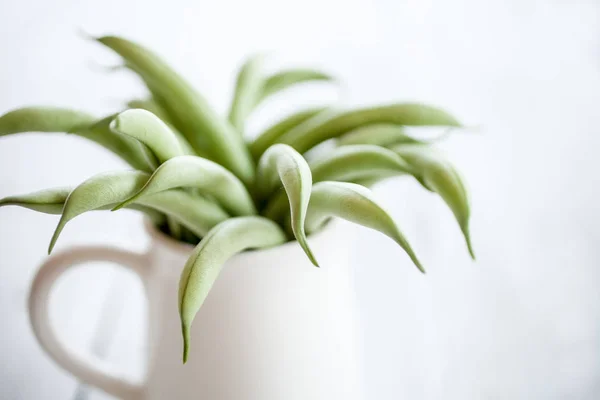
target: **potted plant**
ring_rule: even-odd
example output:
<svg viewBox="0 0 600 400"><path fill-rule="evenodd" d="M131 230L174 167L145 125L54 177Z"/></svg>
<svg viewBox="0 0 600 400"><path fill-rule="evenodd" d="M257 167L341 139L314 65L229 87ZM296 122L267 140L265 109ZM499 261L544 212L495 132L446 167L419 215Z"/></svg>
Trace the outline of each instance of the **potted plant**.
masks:
<svg viewBox="0 0 600 400"><path fill-rule="evenodd" d="M337 217L377 230L395 241L419 270L425 272L411 246L387 212L373 197L368 187L381 180L399 176L413 178L426 189L440 196L454 213L472 256L469 234L469 204L464 184L453 166L428 142L410 136L404 128L415 126L460 127L457 119L440 109L424 104L404 103L348 110L333 107L302 110L278 121L252 140L243 136L246 119L263 100L289 87L309 81L333 82L328 74L308 69L289 69L269 76L262 70L263 56L253 56L240 68L228 117L217 115L208 102L163 60L143 46L119 37L109 36L94 39L123 57L124 66L139 76L149 90L148 99L131 101L126 110L101 118L76 110L51 107L29 107L12 110L0 117L0 136L29 132L63 132L88 138L120 156L132 169L97 174L74 188L56 188L0 199L0 206L14 205L61 216L50 243L50 253L69 220L89 211L128 208L144 213L152 243L146 255L103 247L79 247L51 256L34 278L29 305L32 327L42 346L60 365L84 381L118 397L130 399L188 398L266 400L361 398L359 363L357 357L352 285L346 258L348 242L330 218ZM139 385L72 349L56 337L48 319L47 298L54 281L69 267L88 260L106 260L120 263L139 274L148 294L150 329L147 380ZM309 151L327 145L318 152Z"/></svg>

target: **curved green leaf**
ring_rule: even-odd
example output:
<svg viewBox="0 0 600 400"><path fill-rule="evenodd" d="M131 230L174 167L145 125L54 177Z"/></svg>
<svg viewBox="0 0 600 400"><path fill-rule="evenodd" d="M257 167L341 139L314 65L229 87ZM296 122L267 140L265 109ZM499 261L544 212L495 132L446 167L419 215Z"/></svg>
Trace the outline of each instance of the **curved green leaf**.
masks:
<svg viewBox="0 0 600 400"><path fill-rule="evenodd" d="M61 217L50 243L49 252L51 252L60 234L68 222L79 215L94 210L111 208L137 193L146 183L151 175L138 171L117 171L99 174L87 180L72 190L66 200ZM159 193L139 200L137 204L155 209L172 217L201 237L215 225L229 216L215 204L200 197L196 197L181 191L172 190Z"/></svg>
<svg viewBox="0 0 600 400"><path fill-rule="evenodd" d="M439 194L449 207L453 213L464 236L471 257L475 259L474 249L471 242L469 229L470 211L469 198L464 184L460 175L449 161L441 154L430 147L422 146L396 146L392 148L413 167L415 174L426 188Z"/></svg>
<svg viewBox="0 0 600 400"><path fill-rule="evenodd" d="M0 200L0 207L5 206L17 206L48 214L58 215L62 214L63 208L67 198L72 190L70 187L59 187L57 188L46 189L22 195L6 197ZM164 215L150 208L133 204L127 208L145 213L156 226L161 225L166 221ZM99 209L109 209L105 207Z"/></svg>
<svg viewBox="0 0 600 400"><path fill-rule="evenodd" d="M295 237L313 264L318 265L309 247L305 234L304 223L309 202L312 183L311 171L303 157L291 147L283 144L277 144L270 147L259 160L256 185L258 195L263 199L272 194L278 185L282 184L288 197L291 216L292 229Z"/></svg>
<svg viewBox="0 0 600 400"><path fill-rule="evenodd" d="M315 125L307 125L303 124L291 130L281 137L281 142L290 145L300 152L303 153L318 144L328 139L334 138L361 127L374 124L392 124L410 126L460 126L459 122L452 116L440 109L427 105L411 103L399 104L361 109L339 113Z"/></svg>
<svg viewBox="0 0 600 400"><path fill-rule="evenodd" d="M158 165L158 161L154 153L144 144L138 140L126 135L115 132L109 128L116 115L111 115L103 119L88 127L74 133L80 136L88 138L102 145L113 152L118 155L136 169L147 172L154 170Z"/></svg>
<svg viewBox="0 0 600 400"><path fill-rule="evenodd" d="M268 128L254 139L249 145L250 151L255 160L258 160L267 148L274 144L281 136L291 129L325 111L326 107L318 107L305 110L295 113L284 118Z"/></svg>
<svg viewBox="0 0 600 400"><path fill-rule="evenodd" d="M120 113L116 117L110 124L110 129L114 132L131 137L138 140L145 145L154 153L161 164L171 158L183 155L182 151L176 136L160 118L148 111L141 109L131 109Z"/></svg>
<svg viewBox="0 0 600 400"><path fill-rule="evenodd" d="M264 58L264 54L259 54L249 58L241 68L237 76L236 86L229 114L229 120L236 129L241 133L243 133L245 122L260 97L263 87L264 81L262 77L262 70Z"/></svg>
<svg viewBox="0 0 600 400"><path fill-rule="evenodd" d="M202 135L197 133L193 134L199 138L195 139L200 143L204 143L205 144L201 147L197 145L192 145L194 142L187 137L190 135L184 135L182 130L185 125L171 109L178 106L176 105L171 105L157 90L153 89L153 85L147 82L146 84L152 95L152 98L158 107L160 107L167 116L174 133L178 134L185 142L190 147L191 151L185 151L186 146L182 146L182 150L187 154L196 155L210 159L215 159L209 153L209 146L207 141L202 139ZM180 145L182 142L180 139Z"/></svg>
<svg viewBox="0 0 600 400"><path fill-rule="evenodd" d="M80 214L105 207L116 202L121 198L141 187L148 179L149 175L143 172L135 171L129 171L123 172L119 171L99 174L85 181L74 189L67 198L64 206L61 218L56 228L50 243L48 252L51 252L60 234L68 222Z"/></svg>
<svg viewBox="0 0 600 400"><path fill-rule="evenodd" d="M172 124L166 111L152 98L147 98L145 99L135 99L131 100L126 104L128 109L143 109L150 112L160 118L164 122L169 125Z"/></svg>
<svg viewBox="0 0 600 400"><path fill-rule="evenodd" d="M332 216L336 216L361 225L379 231L391 238L403 248L420 271L425 272L420 262L406 239L387 212L373 198L370 190L357 184L327 181L314 184L306 222L307 232L312 232L318 229L326 219Z"/></svg>
<svg viewBox="0 0 600 400"><path fill-rule="evenodd" d="M251 215L257 213L250 195L241 181L225 168L211 161L195 156L179 156L166 161L157 169L139 192L116 207L115 210L152 194L175 188L188 187L198 188L204 193L214 197L223 208L233 215Z"/></svg>
<svg viewBox="0 0 600 400"><path fill-rule="evenodd" d="M316 70L308 69L291 69L289 70L281 71L266 78L261 95L256 104L279 92L299 84L314 81L334 81L333 77L325 73Z"/></svg>
<svg viewBox="0 0 600 400"><path fill-rule="evenodd" d="M412 172L412 167L397 154L389 149L374 145L350 145L337 148L322 158L310 164L314 182L329 180L346 181L383 175L387 176L409 174Z"/></svg>
<svg viewBox="0 0 600 400"><path fill-rule="evenodd" d="M174 135L176 136L182 151L185 155L197 155L196 151L192 147L188 141L173 125L167 113L155 100L150 98L151 99L136 99L132 100L127 103L128 108L133 109L143 109L148 111L159 117L164 122L165 122Z"/></svg>
<svg viewBox="0 0 600 400"><path fill-rule="evenodd" d="M412 173L412 167L408 164L397 154L391 150L374 145L350 145L337 148L309 164L312 171L313 183L327 180L338 181L346 181L356 183L367 182L372 183L396 176ZM276 221L280 221L289 209L284 192L276 192L269 200L261 214Z"/></svg>
<svg viewBox="0 0 600 400"><path fill-rule="evenodd" d="M154 95L158 94L162 99L161 105L167 105L167 110L173 117L173 122L178 130L183 133L198 154L203 154L208 151L211 157L230 170L244 182L249 183L253 181L254 173L254 166L250 155L241 136L236 132L235 128L213 110L205 99L196 91L178 74L159 57L147 49L133 42L115 36L107 36L96 39L101 43L110 48L124 58L127 64L133 71L137 72L148 86Z"/></svg>
<svg viewBox="0 0 600 400"><path fill-rule="evenodd" d="M99 121L86 113L68 109L52 107L27 107L11 111L0 117L0 136L30 132L71 133L95 142L113 152L136 169L145 170L151 170L151 161L146 158L145 149L136 141L130 138L110 132L107 125L113 117L109 117Z"/></svg>
<svg viewBox="0 0 600 400"><path fill-rule="evenodd" d="M382 180L382 178L376 177L372 177L370 178L362 178L350 181L349 183L353 183L367 188L370 189L376 184Z"/></svg>
<svg viewBox="0 0 600 400"><path fill-rule="evenodd" d="M195 316L205 300L218 276L224 263L235 254L247 249L258 249L278 245L286 242L286 236L278 225L267 219L255 216L233 218L220 223L207 234L196 247L187 262L181 275L179 286L179 308L184 342L183 357L183 362L187 362L190 345L190 332L192 323Z"/></svg>
<svg viewBox="0 0 600 400"><path fill-rule="evenodd" d="M61 214L65 201L72 189L68 187L60 187L58 188L46 189L22 195L10 196L0 199L0 207L13 205L22 207L48 214Z"/></svg>
<svg viewBox="0 0 600 400"><path fill-rule="evenodd" d="M405 127L399 125L385 124L373 124L358 128L342 135L339 139L338 144L342 146L348 145L365 144L384 146L395 144L424 144L428 142L416 139L408 135L405 131Z"/></svg>
<svg viewBox="0 0 600 400"><path fill-rule="evenodd" d="M223 209L213 202L201 196L196 196L181 190L174 189L161 192L138 199L134 204L127 206L129 208L136 204L146 206L164 213L188 229L198 237L202 237L208 233L214 226L230 217ZM111 205L112 209L117 202Z"/></svg>
<svg viewBox="0 0 600 400"><path fill-rule="evenodd" d="M0 117L0 136L25 132L64 132L66 133L76 131L93 123L95 119L92 115L76 110L54 107L26 107L10 111Z"/></svg>

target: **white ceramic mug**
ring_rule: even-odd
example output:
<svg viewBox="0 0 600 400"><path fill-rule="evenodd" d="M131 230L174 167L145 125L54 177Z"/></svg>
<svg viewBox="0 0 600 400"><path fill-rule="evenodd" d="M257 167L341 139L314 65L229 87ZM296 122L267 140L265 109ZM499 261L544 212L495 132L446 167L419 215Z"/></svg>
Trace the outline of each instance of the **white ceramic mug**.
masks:
<svg viewBox="0 0 600 400"><path fill-rule="evenodd" d="M104 247L77 247L52 256L42 265L34 280L29 300L30 319L37 339L50 356L63 368L81 380L119 398L154 400L163 399L238 400L362 400L362 390L356 319L355 294L348 259L347 235L333 223L328 228L310 237L309 242L322 268L313 267L295 241L270 249L242 253L228 261L193 324L190 354L187 364L182 365L182 342L177 302L179 276L192 247L172 240L148 225L148 231L152 238L149 250L145 255ZM145 381L140 385L114 373L110 366L82 351L72 349L56 335L49 320L49 293L56 280L70 267L89 261L106 261L118 263L138 274L145 288L149 305L149 341Z"/></svg>

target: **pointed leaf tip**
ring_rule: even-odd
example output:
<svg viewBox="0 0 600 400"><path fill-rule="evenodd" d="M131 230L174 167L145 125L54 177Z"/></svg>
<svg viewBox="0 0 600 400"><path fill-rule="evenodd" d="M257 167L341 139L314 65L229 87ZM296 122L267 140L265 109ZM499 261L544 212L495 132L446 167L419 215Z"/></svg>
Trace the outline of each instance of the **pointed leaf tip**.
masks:
<svg viewBox="0 0 600 400"><path fill-rule="evenodd" d="M64 224L61 227L62 219L61 217L61 222L59 222L59 225L54 232L52 237L47 251L49 256L51 254L54 248L59 236L62 231Z"/></svg>
<svg viewBox="0 0 600 400"><path fill-rule="evenodd" d="M188 360L189 356L190 340L190 328L184 323L182 318L181 326L182 330L183 346L183 355L182 360L183 364L186 364Z"/></svg>
<svg viewBox="0 0 600 400"><path fill-rule="evenodd" d="M304 234L298 236L303 239L298 239L298 241L300 245L311 262L315 267L320 268L320 267L317 260L313 253L308 244L308 242L305 238L305 234L303 233Z"/></svg>
<svg viewBox="0 0 600 400"><path fill-rule="evenodd" d="M474 248L471 241L470 232L468 228L468 226L467 226L463 229L462 229L464 237L466 242L467 248L472 260L476 262L476 256L474 250Z"/></svg>

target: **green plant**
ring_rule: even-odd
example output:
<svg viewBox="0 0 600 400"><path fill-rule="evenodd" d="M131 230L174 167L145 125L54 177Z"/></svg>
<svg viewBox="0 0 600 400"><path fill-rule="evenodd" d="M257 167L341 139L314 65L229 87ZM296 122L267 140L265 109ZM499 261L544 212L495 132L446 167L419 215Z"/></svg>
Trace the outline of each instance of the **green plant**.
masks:
<svg viewBox="0 0 600 400"><path fill-rule="evenodd" d="M118 37L107 36L95 39L121 56L125 66L140 77L149 90L149 99L130 101L127 110L101 119L76 110L47 107L30 107L13 110L0 117L0 136L26 132L66 132L94 141L124 159L133 169L96 175L74 188L57 188L1 199L0 205L17 205L45 213L61 215L49 247L50 253L66 223L83 213L94 210L115 210L125 207L143 212L162 230L176 239L197 244L181 276L179 303L184 339L184 363L187 358L191 323L218 276L222 265L231 256L246 249L274 246L295 238L314 265L318 265L307 241L307 235L318 230L332 217L340 217L382 232L400 245L420 270L425 272L409 244L388 213L375 201L367 187L378 181L395 176L414 177L425 188L440 195L455 215L472 255L469 233L469 205L464 185L452 165L427 142L415 139L405 132L406 126L460 126L456 119L440 109L422 104L407 103L352 110L321 108L300 111L276 123L252 140L243 137L245 120L264 99L297 84L310 81L334 82L329 75L314 70L294 69L266 76L262 68L263 56L252 57L240 69L228 118L220 117L202 96L157 56L142 46ZM333 149L309 161L302 154L327 141L334 143Z"/></svg>

